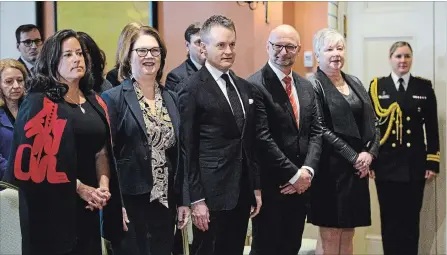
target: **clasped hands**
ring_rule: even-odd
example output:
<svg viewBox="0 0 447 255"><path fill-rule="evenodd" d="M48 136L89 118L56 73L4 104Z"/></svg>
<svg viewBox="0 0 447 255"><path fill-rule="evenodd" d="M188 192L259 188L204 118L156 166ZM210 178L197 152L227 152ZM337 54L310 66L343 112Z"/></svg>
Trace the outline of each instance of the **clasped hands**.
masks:
<svg viewBox="0 0 447 255"><path fill-rule="evenodd" d="M101 210L102 210L104 206L106 206L108 201L111 197L111 194L108 188L109 187L102 187L96 188L80 183L78 187L77 188L77 192L82 199L88 203L88 205L84 208L92 210L90 211L92 211L96 209Z"/></svg>
<svg viewBox="0 0 447 255"><path fill-rule="evenodd" d="M312 176L309 171L305 168L301 168L301 173L297 181L293 184L287 183L281 186L280 185L281 193L281 194L288 195L297 193L300 194L304 193L311 185Z"/></svg>
<svg viewBox="0 0 447 255"><path fill-rule="evenodd" d="M364 178L365 177L369 174L370 170L370 166L372 162L373 158L372 154L371 154L368 152L361 152L358 157L354 165L355 169L357 170L356 174L360 176L360 178Z"/></svg>

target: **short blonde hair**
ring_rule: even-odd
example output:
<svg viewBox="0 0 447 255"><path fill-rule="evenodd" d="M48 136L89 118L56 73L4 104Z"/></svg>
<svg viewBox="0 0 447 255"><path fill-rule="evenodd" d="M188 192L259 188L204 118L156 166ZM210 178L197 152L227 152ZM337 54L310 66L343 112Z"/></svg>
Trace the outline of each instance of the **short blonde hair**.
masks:
<svg viewBox="0 0 447 255"><path fill-rule="evenodd" d="M2 72L8 68L13 68L17 69L22 73L24 81L28 80L27 79L27 71L25 66L20 62L14 59L2 59L4 60L0 60L0 82L2 82ZM4 96L0 89L0 107L2 107L5 105Z"/></svg>
<svg viewBox="0 0 447 255"><path fill-rule="evenodd" d="M318 57L322 49L325 45L332 44L342 43L344 48L346 45L346 43L344 38L342 34L337 31L337 30L329 28L325 28L316 32L313 37L313 46L314 52L316 55Z"/></svg>
<svg viewBox="0 0 447 255"><path fill-rule="evenodd" d="M389 58L391 58L394 53L397 49L398 48L406 46L408 46L412 54L413 52L411 45L408 42L404 41L398 41L394 43L393 44L390 48L389 53Z"/></svg>

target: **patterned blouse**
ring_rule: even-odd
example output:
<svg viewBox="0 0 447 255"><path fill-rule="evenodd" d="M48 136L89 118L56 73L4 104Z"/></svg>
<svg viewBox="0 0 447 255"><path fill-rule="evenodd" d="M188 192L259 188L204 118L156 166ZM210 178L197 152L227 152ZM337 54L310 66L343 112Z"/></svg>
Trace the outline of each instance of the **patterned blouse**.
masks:
<svg viewBox="0 0 447 255"><path fill-rule="evenodd" d="M166 150L174 145L176 141L173 126L169 115L167 109L163 103L161 92L158 84L156 82L155 91L155 114L152 113L148 99L144 97L143 93L139 87L138 83L135 81L133 83L139 104L142 111L145 124L147 131L148 137L152 147L152 161L151 159L152 166L153 186L150 197L150 202L158 199L164 206L168 207L168 170L166 158Z"/></svg>

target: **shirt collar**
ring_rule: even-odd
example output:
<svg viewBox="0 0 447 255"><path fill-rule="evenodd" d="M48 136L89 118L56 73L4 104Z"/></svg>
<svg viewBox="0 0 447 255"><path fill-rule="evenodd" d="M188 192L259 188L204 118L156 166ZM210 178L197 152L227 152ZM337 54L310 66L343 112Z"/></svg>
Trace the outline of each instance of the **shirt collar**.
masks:
<svg viewBox="0 0 447 255"><path fill-rule="evenodd" d="M25 59L21 57L21 59L25 64L27 68L27 69L31 71L31 69L35 66L33 65L29 62L25 60Z"/></svg>
<svg viewBox="0 0 447 255"><path fill-rule="evenodd" d="M291 79L293 83L293 81L292 71L287 75L285 74L280 70L273 65L269 59L268 63L269 65L272 69L280 81L283 82L283 79L287 76L289 76Z"/></svg>
<svg viewBox="0 0 447 255"><path fill-rule="evenodd" d="M402 78L404 81L404 85L403 83L404 88L407 88L408 86L409 81L410 77L410 72L409 72L405 74L401 77L398 76L398 75L393 72L391 72L391 76L395 85L396 85L396 88L398 88L399 84L398 80L400 79L398 78Z"/></svg>
<svg viewBox="0 0 447 255"><path fill-rule="evenodd" d="M200 70L202 67L202 65L201 65L192 58L190 56L189 58L194 65L197 69L198 70Z"/></svg>
<svg viewBox="0 0 447 255"><path fill-rule="evenodd" d="M205 66L208 70L212 76L216 81L220 78L221 78L221 77L224 72L221 71L214 67L210 64L209 63L207 60L205 63ZM228 71L226 72L225 73L229 75L229 73Z"/></svg>

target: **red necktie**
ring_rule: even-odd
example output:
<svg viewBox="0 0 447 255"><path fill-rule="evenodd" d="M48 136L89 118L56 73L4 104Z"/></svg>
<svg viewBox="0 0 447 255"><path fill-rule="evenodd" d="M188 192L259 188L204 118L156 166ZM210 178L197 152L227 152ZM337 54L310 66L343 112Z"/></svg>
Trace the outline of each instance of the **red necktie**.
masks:
<svg viewBox="0 0 447 255"><path fill-rule="evenodd" d="M297 102L296 102L292 92L291 78L288 76L287 76L283 78L284 83L285 81L286 87L286 92L287 94L293 110L294 115L296 119L297 125L299 128L299 116L298 111Z"/></svg>

